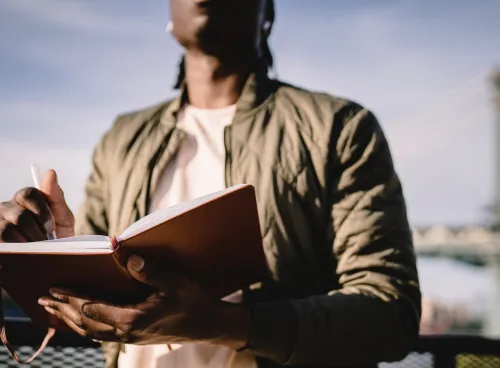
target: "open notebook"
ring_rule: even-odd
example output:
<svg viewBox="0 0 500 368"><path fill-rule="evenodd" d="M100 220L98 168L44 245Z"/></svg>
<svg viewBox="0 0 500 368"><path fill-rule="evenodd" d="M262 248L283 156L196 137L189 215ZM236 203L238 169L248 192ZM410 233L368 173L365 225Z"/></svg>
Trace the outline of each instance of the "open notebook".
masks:
<svg viewBox="0 0 500 368"><path fill-rule="evenodd" d="M0 247L0 254L70 254L74 255L79 254L109 254L113 253L119 244L178 216L189 212L212 201L223 198L235 200L235 193L241 195L241 190L250 189L249 185L237 185L221 191L220 191L186 202L157 211L146 216L134 223L124 230L122 234L116 237L116 242L111 238L107 236L93 235L88 235L76 236L68 238L24 243L3 243ZM228 216L227 210L225 214L221 214L213 213L214 216ZM193 228L197 225L193 223Z"/></svg>
<svg viewBox="0 0 500 368"><path fill-rule="evenodd" d="M134 280L121 265L128 254L135 253L164 264L179 267L215 297L222 297L262 280L267 274L267 267L263 249L254 189L251 185L237 185L209 195L150 214L131 225L116 237L90 235L30 243L0 243L1 286L36 324L63 330L69 329L64 322L57 320L37 304L39 296L46 295L50 287L62 287L97 298L116 303L125 304L139 301L152 291L149 287Z"/></svg>

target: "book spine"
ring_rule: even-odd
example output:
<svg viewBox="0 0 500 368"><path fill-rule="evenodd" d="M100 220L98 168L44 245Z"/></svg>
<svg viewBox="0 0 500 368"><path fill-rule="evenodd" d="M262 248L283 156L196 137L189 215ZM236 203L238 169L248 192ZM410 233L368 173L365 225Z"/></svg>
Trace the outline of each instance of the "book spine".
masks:
<svg viewBox="0 0 500 368"><path fill-rule="evenodd" d="M116 236L114 236L114 235L110 237L111 246L113 251L117 249L120 245L120 244Z"/></svg>

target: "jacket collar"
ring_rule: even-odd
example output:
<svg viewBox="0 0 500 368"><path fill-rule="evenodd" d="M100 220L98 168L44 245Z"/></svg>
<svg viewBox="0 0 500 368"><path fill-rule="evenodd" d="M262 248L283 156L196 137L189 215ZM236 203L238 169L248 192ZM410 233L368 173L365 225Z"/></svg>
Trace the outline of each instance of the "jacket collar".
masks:
<svg viewBox="0 0 500 368"><path fill-rule="evenodd" d="M150 142L138 159L136 169L142 171L137 175L145 180L135 182L135 187L131 190L135 192L135 211L132 217L132 223L147 214L147 208L151 190L155 189L160 173L173 156L179 147L184 137L183 131L175 129L178 113L187 98L187 87L182 85L180 94L172 100L156 107L147 119L152 124L152 129L159 126L161 133L152 135ZM257 108L276 90L277 82L269 79L266 72L256 72L250 75L237 102L237 107L235 119L239 119L243 115L250 113Z"/></svg>
<svg viewBox="0 0 500 368"><path fill-rule="evenodd" d="M251 74L250 75L246 82L241 95L237 102L237 109L236 114L237 116L248 113L259 106L274 92L275 92L277 83L269 78L265 70L260 70ZM184 82L181 87L181 93L176 97L167 105L165 107L163 114L162 123L168 128L172 128L175 126L177 119L177 115L183 105L187 100L187 86Z"/></svg>

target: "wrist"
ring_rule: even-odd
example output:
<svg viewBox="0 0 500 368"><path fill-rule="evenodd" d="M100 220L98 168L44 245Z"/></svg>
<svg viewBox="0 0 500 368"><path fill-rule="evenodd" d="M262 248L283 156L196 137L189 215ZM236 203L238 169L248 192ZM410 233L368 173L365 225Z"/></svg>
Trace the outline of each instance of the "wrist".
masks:
<svg viewBox="0 0 500 368"><path fill-rule="evenodd" d="M250 335L251 321L251 313L249 308L242 304L235 304L226 302L222 302L217 310L215 314L214 322L216 323L215 331L217 331L216 335L210 342L217 345L223 345L235 350L244 348L247 344Z"/></svg>

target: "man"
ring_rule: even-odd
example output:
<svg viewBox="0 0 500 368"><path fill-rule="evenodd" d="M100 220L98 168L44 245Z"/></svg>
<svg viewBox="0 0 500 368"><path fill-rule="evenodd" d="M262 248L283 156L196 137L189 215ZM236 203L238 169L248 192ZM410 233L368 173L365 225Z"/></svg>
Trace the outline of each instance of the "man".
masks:
<svg viewBox="0 0 500 368"><path fill-rule="evenodd" d="M49 296L40 299L40 304L84 336L103 341L109 366L172 367L218 366L273 367L284 365L373 367L377 362L403 359L419 333L420 297L415 259L400 181L395 173L388 144L374 115L355 103L324 94L309 92L268 78L267 71L273 64L267 41L274 18L273 2L263 0L217 1L171 0L172 34L185 49L177 85L183 90L178 98L142 111L121 115L96 148L84 204L76 220L77 234L117 234L146 213L239 183L255 185L264 247L269 267L269 277L257 288L233 295L229 301L211 300L193 281L151 260L132 255L126 266L132 276L159 289L139 305L121 307L75 295L65 290L51 290ZM65 202L53 171L45 176L41 192L31 189L22 191L1 207L3 241L36 241L54 226L59 238L75 233L74 219Z"/></svg>

